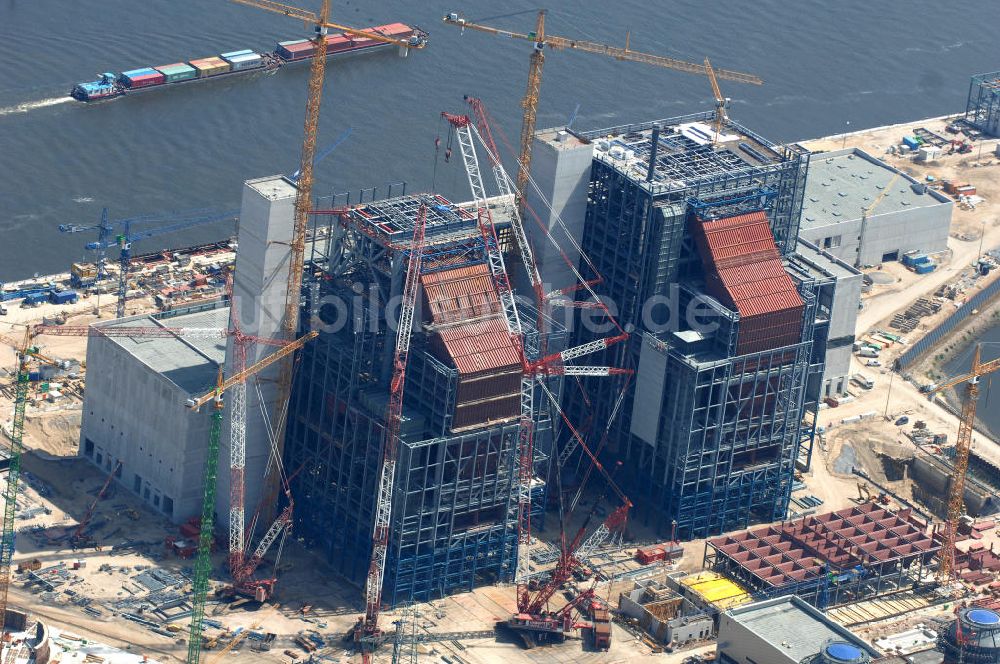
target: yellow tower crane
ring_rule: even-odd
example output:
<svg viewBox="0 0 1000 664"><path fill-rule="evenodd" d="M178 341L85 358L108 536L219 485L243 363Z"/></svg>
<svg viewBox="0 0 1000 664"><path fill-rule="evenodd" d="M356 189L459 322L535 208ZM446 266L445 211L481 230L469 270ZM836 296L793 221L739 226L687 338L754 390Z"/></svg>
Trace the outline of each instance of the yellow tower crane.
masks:
<svg viewBox="0 0 1000 664"><path fill-rule="evenodd" d="M529 33L520 33L477 23L466 19L460 13L450 13L443 18L446 24L514 39L526 40L533 44L526 92L521 104L524 110L520 140L519 166L516 183L518 201L522 212L524 208L524 193L529 177L532 147L544 60L545 48L582 51L606 56L621 60L645 63L655 66L701 75L709 75L711 70L716 78L757 85L761 85L764 81L755 75L722 69L710 70L706 65L630 50L628 35L624 48L588 41L549 35L545 33L545 10L539 10L534 31Z"/></svg>
<svg viewBox="0 0 1000 664"><path fill-rule="evenodd" d="M1000 358L983 363L981 359L981 346L977 343L973 355L971 368L968 373L951 379L935 387L930 395L962 383L966 383L965 396L962 407L957 438L953 471L948 496L946 530L946 535L941 557L939 577L945 581L955 574L955 546L958 523L964 507L964 491L975 421L980 378L1000 368Z"/></svg>
<svg viewBox="0 0 1000 664"><path fill-rule="evenodd" d="M313 26L315 51L311 65L299 173L294 213L294 220L285 307L282 323L283 336L288 340L293 340L298 332L302 274L304 263L306 234L312 202L313 169L326 65L327 31L332 28L348 34L398 46L403 49L419 49L427 45L423 35L417 34L405 40L386 36L376 32L353 28L329 21L331 0L323 0L319 13L270 0L231 0L238 3L302 20L307 25ZM286 403L290 395L292 367L290 360L282 363L279 378L278 404ZM277 442L279 453L283 448L285 418L281 418L278 423ZM265 494L276 494L276 484L272 483Z"/></svg>
<svg viewBox="0 0 1000 664"><path fill-rule="evenodd" d="M715 101L714 134L713 143L718 143L720 134L725 121L728 117L727 110L731 100L722 94L714 69L711 65L709 58L705 57L704 66L708 77L712 87Z"/></svg>

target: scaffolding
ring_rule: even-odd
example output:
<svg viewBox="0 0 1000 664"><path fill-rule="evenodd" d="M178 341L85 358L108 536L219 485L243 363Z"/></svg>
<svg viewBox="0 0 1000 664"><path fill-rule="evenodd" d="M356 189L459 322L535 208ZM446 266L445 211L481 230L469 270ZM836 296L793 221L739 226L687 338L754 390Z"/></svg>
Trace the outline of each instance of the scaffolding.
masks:
<svg viewBox="0 0 1000 664"><path fill-rule="evenodd" d="M369 567L374 506L395 334L390 333L414 224L421 204L427 211L422 277L425 294L436 273L474 271L486 261L484 243L470 206L456 205L438 195L420 194L375 201L313 217L312 243L304 286L305 325L322 333L301 357L290 405L285 464L302 469L293 485L297 532L326 557L334 570L353 582L363 582ZM483 407L480 420L458 422L456 411L463 398L462 372L442 350L441 323L433 318L436 305L424 297L413 337L407 376L383 599L389 605L433 599L487 582L512 581L516 563L517 521L508 517L514 489L518 421ZM553 443L551 412L541 407L535 411L534 519L541 520ZM537 359L542 346L537 330L525 323L524 346L530 359ZM448 312L458 320L481 321L480 311L464 304ZM497 200L493 219L501 234L510 226ZM547 319L550 338L565 344L565 329ZM534 322L539 316L529 305L518 304L523 319ZM503 387L503 375L490 385ZM558 381L550 381L550 389L559 390ZM472 395L481 402L485 394Z"/></svg>
<svg viewBox="0 0 1000 664"><path fill-rule="evenodd" d="M908 508L895 512L872 503L868 503L835 512L763 527L706 541L704 566L732 578L751 591L757 600L794 594L821 609L845 604L910 588L921 579L940 546L929 531L928 524L916 518Z"/></svg>
<svg viewBox="0 0 1000 664"><path fill-rule="evenodd" d="M971 79L964 121L988 135L995 137L1000 136L1000 72L973 75Z"/></svg>

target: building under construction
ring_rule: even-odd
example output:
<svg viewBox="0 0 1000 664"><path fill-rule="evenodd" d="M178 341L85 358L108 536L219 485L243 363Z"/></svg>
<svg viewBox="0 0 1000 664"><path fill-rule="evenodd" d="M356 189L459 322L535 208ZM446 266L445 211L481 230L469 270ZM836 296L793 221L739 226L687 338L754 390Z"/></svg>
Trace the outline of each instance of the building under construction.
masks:
<svg viewBox="0 0 1000 664"><path fill-rule="evenodd" d="M360 583L369 572L383 434L393 370L394 324L420 207L426 211L424 251L419 279L421 296L408 359L383 599L388 604L428 600L484 582L513 579L518 533L517 506L513 491L523 366L508 331L490 272L474 205L457 206L437 195L404 195L355 207L338 215L317 215L304 283L307 326L322 334L303 349L296 371L285 448L285 465L300 470L292 485L296 509L296 532L324 554L339 573ZM550 415L536 398L533 503L541 519L552 441ZM538 313L523 304L519 308L526 355L537 359L542 343L534 327ZM505 237L510 224L507 205L496 205L492 216L499 237ZM564 344L566 334L550 323L545 341Z"/></svg>
<svg viewBox="0 0 1000 664"><path fill-rule="evenodd" d="M716 137L709 113L581 133L541 132L536 140L533 176L540 192L555 205L544 225L580 239L579 271L617 311L619 321L636 329L629 342L615 347L601 363L636 368L636 377L622 404L616 404L621 385L595 384L586 399L569 389L570 410L580 422L593 413L597 438L608 420L607 449L624 463L623 483L644 519L666 534L690 539L785 517L796 460L808 463L837 277L795 254L809 155L805 148L778 145L727 119ZM560 289L566 271L556 260L542 261L543 277ZM593 315L574 324L574 344L593 339ZM528 197L533 209L545 209L537 198Z"/></svg>
<svg viewBox="0 0 1000 664"><path fill-rule="evenodd" d="M705 566L737 580L757 598L796 595L821 609L910 588L921 578L940 546L940 541L934 538L929 524L919 519L908 509L895 512L873 503L864 504L824 515L809 516L776 525L762 527L709 540L706 545Z"/></svg>
<svg viewBox="0 0 1000 664"><path fill-rule="evenodd" d="M1000 136L1000 72L992 72L974 75L971 79L964 120L989 136Z"/></svg>

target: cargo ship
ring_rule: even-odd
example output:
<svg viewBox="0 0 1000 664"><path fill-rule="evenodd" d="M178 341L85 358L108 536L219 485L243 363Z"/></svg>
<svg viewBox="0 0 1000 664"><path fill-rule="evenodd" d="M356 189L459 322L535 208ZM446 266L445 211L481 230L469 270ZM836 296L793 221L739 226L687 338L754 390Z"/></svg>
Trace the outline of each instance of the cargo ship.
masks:
<svg viewBox="0 0 1000 664"><path fill-rule="evenodd" d="M94 81L80 83L71 88L70 97L82 102L101 101L139 92L267 70L275 70L284 65L313 59L316 49L315 43L307 39L278 42L273 52L260 53L247 49L181 62L153 67L140 68L119 73L107 72ZM327 58L380 50L393 44L345 33L326 35L326 52ZM427 35L424 31L400 22L365 29L390 37L408 42L412 46L417 47L426 43Z"/></svg>

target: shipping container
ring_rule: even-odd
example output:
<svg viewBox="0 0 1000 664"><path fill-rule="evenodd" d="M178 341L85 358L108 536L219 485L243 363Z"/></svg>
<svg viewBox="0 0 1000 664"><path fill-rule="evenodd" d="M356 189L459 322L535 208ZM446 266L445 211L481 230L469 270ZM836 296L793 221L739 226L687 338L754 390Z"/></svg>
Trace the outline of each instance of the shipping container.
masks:
<svg viewBox="0 0 1000 664"><path fill-rule="evenodd" d="M189 63L198 73L198 77L201 78L212 76L230 71L230 64L217 57L210 57L201 59L188 61Z"/></svg>
<svg viewBox="0 0 1000 664"><path fill-rule="evenodd" d="M242 50L224 53L222 53L218 56L223 59L228 61L235 57L250 54L255 54L255 52L250 49L244 49Z"/></svg>
<svg viewBox="0 0 1000 664"><path fill-rule="evenodd" d="M916 150L920 148L921 142L919 138L911 136L904 136L902 140L904 145L905 145L911 150Z"/></svg>
<svg viewBox="0 0 1000 664"><path fill-rule="evenodd" d="M341 34L336 35L328 35L326 39L327 46L327 53L331 54L347 50L349 50L353 45L352 39L348 36Z"/></svg>
<svg viewBox="0 0 1000 664"><path fill-rule="evenodd" d="M134 89L161 84L165 82L165 78L163 74L151 68L145 68L121 73L119 80L125 87Z"/></svg>
<svg viewBox="0 0 1000 664"><path fill-rule="evenodd" d="M228 60L231 66L233 71L241 71L256 68L263 65L263 60L261 56L255 53L249 53L236 56Z"/></svg>
<svg viewBox="0 0 1000 664"><path fill-rule="evenodd" d="M308 40L296 40L294 41L279 42L276 49L276 53L283 59L291 61L305 59L311 57L315 51L315 45Z"/></svg>
<svg viewBox="0 0 1000 664"><path fill-rule="evenodd" d="M925 263L914 266L915 273L920 274L927 274L935 270L936 266L934 263Z"/></svg>
<svg viewBox="0 0 1000 664"><path fill-rule="evenodd" d="M54 290L50 295L50 301L54 304L68 304L75 303L78 299L78 295L76 291L70 290L64 290L56 292Z"/></svg>
<svg viewBox="0 0 1000 664"><path fill-rule="evenodd" d="M184 63L175 63L154 68L165 76L165 82L170 83L196 78L198 73L194 68Z"/></svg>

